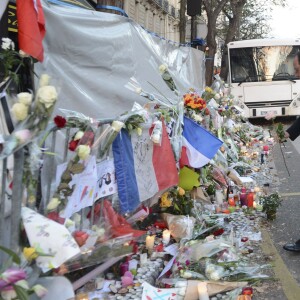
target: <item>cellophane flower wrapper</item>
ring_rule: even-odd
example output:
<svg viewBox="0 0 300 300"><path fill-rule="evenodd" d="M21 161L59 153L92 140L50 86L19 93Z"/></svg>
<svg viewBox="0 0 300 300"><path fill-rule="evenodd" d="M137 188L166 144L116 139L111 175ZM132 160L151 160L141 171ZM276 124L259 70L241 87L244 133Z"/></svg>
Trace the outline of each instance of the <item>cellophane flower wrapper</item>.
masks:
<svg viewBox="0 0 300 300"><path fill-rule="evenodd" d="M0 158L4 158L10 155L19 149L20 149L32 141L37 138L38 135L46 129L53 112L58 96L58 87L50 84L50 78L48 83L44 85L39 87L35 92L34 99L35 99L32 103L28 104L28 115L25 120L19 122L10 136L7 137L4 144L2 152L0 154Z"/></svg>
<svg viewBox="0 0 300 300"><path fill-rule="evenodd" d="M219 92L223 93L224 91L224 83L220 77L219 74L216 74L214 77L215 79L213 83L211 89L212 87L212 90L216 93L221 93Z"/></svg>
<svg viewBox="0 0 300 300"><path fill-rule="evenodd" d="M228 187L228 183L226 179L226 176L221 169L216 166L214 166L212 171L211 174L214 180L218 182L220 184L225 187Z"/></svg>
<svg viewBox="0 0 300 300"><path fill-rule="evenodd" d="M207 242L201 241L200 241L190 246L192 251L191 257L193 261L197 261L204 257L210 257L218 253L219 252L232 247L228 242L223 239L218 239Z"/></svg>
<svg viewBox="0 0 300 300"><path fill-rule="evenodd" d="M184 239L189 239L192 237L195 220L195 218L187 216L183 216L179 215L178 216L165 213L162 214L163 219L167 222L169 230L171 231L171 235L177 240Z"/></svg>
<svg viewBox="0 0 300 300"><path fill-rule="evenodd" d="M260 273L263 269L271 267L268 265L246 266L241 265L243 264L237 264L237 266L236 267L232 267L228 270L227 270L225 275L223 278L228 281L248 281L262 279L266 279L270 277L268 275L259 273L259 271Z"/></svg>
<svg viewBox="0 0 300 300"><path fill-rule="evenodd" d="M123 244L128 243L132 240L132 236L130 233L129 235L116 238L110 239L104 242L96 244L92 251L85 251L75 258L67 262L61 267L62 273L67 273L92 266L97 265L111 258L112 258L132 253L132 246L130 245L126 246Z"/></svg>
<svg viewBox="0 0 300 300"><path fill-rule="evenodd" d="M205 274L208 279L210 280L217 281L221 280L221 278L225 276L226 272L225 268L221 266L211 263L209 259L206 264L205 270Z"/></svg>

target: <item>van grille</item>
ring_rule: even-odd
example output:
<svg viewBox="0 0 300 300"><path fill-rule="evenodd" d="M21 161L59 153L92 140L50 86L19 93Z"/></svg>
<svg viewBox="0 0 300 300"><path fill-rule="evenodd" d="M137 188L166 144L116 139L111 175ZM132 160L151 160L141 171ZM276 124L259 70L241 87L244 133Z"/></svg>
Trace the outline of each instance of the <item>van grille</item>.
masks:
<svg viewBox="0 0 300 300"><path fill-rule="evenodd" d="M258 108L275 107L287 107L291 104L292 100L280 100L282 101L278 101L260 102L245 102L246 106L250 108Z"/></svg>

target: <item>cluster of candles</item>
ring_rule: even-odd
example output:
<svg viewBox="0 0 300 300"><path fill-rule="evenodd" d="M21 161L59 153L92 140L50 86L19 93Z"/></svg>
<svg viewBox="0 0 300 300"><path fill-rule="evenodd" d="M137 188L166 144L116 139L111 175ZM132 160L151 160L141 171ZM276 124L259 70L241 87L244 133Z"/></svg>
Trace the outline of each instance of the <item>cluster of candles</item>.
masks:
<svg viewBox="0 0 300 300"><path fill-rule="evenodd" d="M148 235L146 238L146 248L149 252L153 251L154 246L155 242L155 235ZM162 232L162 241L164 245L168 245L170 241L171 235L171 234L170 230L166 229Z"/></svg>

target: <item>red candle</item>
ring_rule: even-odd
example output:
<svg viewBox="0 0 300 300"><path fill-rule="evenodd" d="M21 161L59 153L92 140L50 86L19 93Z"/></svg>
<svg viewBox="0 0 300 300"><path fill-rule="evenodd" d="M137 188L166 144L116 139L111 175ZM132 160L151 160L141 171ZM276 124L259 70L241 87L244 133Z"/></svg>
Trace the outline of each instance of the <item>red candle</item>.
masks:
<svg viewBox="0 0 300 300"><path fill-rule="evenodd" d="M254 197L254 193L251 191L252 192L248 193L247 198L247 206L249 207L253 207Z"/></svg>

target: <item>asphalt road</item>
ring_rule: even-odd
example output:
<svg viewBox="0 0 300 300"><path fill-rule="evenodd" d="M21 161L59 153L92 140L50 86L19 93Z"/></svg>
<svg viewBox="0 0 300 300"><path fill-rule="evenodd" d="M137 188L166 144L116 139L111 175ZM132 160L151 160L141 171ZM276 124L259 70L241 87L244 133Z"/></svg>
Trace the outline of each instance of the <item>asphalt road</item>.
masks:
<svg viewBox="0 0 300 300"><path fill-rule="evenodd" d="M283 201L282 205L278 211L276 220L272 221L269 226L267 232L268 236L265 240L267 249L271 255L275 256L275 272L280 281L286 296L288 300L300 300L300 253L294 253L283 250L283 245L288 242L293 242L300 238L300 137L292 143L289 139L284 145L280 144L276 144L272 151L272 156L270 164L274 169L275 183L271 186L273 190L277 190L281 194ZM255 121L254 124L267 125L264 121ZM286 127L292 123L292 119L284 122ZM284 299L280 295L271 299Z"/></svg>

